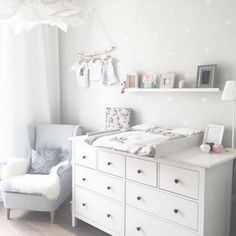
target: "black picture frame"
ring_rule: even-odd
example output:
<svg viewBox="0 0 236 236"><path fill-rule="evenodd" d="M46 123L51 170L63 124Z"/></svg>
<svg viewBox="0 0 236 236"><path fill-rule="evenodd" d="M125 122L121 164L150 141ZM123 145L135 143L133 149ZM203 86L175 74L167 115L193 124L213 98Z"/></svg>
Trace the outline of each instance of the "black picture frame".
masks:
<svg viewBox="0 0 236 236"><path fill-rule="evenodd" d="M197 75L197 82L196 87L199 88L213 88L214 86L216 72L217 66L216 64L213 64L209 65L200 65L198 66Z"/></svg>

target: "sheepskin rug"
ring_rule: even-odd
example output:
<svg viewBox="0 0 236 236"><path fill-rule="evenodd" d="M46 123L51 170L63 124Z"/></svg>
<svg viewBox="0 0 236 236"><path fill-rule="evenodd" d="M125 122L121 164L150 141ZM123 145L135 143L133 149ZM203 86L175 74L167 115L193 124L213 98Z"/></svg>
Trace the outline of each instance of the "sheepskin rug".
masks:
<svg viewBox="0 0 236 236"><path fill-rule="evenodd" d="M3 191L18 192L22 193L35 194L40 194L45 196L51 200L55 199L59 196L60 190L60 178L57 172L60 167L65 165L67 162L60 163L52 168L49 175L33 174L26 174L28 169L28 162L25 160L18 160L18 165L11 163L4 168L2 172L2 178L4 179L2 183L2 187Z"/></svg>

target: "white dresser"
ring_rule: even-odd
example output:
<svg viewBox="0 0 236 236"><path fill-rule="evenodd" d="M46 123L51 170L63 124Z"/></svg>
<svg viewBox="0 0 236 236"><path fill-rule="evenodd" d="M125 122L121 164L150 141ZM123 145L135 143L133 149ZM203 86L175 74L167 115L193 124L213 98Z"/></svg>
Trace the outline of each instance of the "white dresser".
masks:
<svg viewBox="0 0 236 236"><path fill-rule="evenodd" d="M164 158L142 158L135 155L95 148L86 144L79 138L72 139L73 147L73 191L72 218L73 226L77 226L77 219L82 220L112 235L141 236L229 236L232 180L232 165L234 154L202 154L197 147L173 154L171 154Z"/></svg>

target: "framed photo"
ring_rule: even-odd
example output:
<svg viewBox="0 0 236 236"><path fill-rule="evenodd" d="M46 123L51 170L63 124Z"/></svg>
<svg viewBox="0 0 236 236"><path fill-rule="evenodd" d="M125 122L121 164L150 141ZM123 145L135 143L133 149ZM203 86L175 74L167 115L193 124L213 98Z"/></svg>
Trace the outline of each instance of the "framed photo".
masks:
<svg viewBox="0 0 236 236"><path fill-rule="evenodd" d="M207 143L222 144L223 137L224 133L224 126L222 125L216 125L211 124L207 125L204 136L203 141L203 143Z"/></svg>
<svg viewBox="0 0 236 236"><path fill-rule="evenodd" d="M143 83L143 87L146 88L153 88L154 86L155 81L155 77L154 75L144 74L143 77L142 81Z"/></svg>
<svg viewBox="0 0 236 236"><path fill-rule="evenodd" d="M216 71L217 65L215 64L211 65L200 65L198 66L197 77L197 88L212 88L214 87L214 83Z"/></svg>
<svg viewBox="0 0 236 236"><path fill-rule="evenodd" d="M137 88L139 87L138 78L138 74L136 73L130 73L128 74L127 75L126 84L127 88Z"/></svg>
<svg viewBox="0 0 236 236"><path fill-rule="evenodd" d="M175 73L167 73L165 74L161 74L160 79L160 88L174 88L175 82Z"/></svg>

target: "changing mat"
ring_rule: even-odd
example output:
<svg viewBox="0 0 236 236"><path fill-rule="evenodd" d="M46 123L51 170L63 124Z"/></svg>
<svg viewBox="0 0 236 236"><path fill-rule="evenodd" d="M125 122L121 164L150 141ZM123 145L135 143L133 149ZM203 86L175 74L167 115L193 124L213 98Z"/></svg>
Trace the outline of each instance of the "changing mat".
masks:
<svg viewBox="0 0 236 236"><path fill-rule="evenodd" d="M175 129L166 129L158 127L146 125L138 125L140 126L135 126L128 130L123 131L119 131L109 132L91 136L85 140L89 144L98 147L102 147L122 151L140 155L148 156L153 157L155 154L155 146L160 143L165 142L169 140L190 136L201 133L201 130L187 129L183 129L179 128Z"/></svg>

